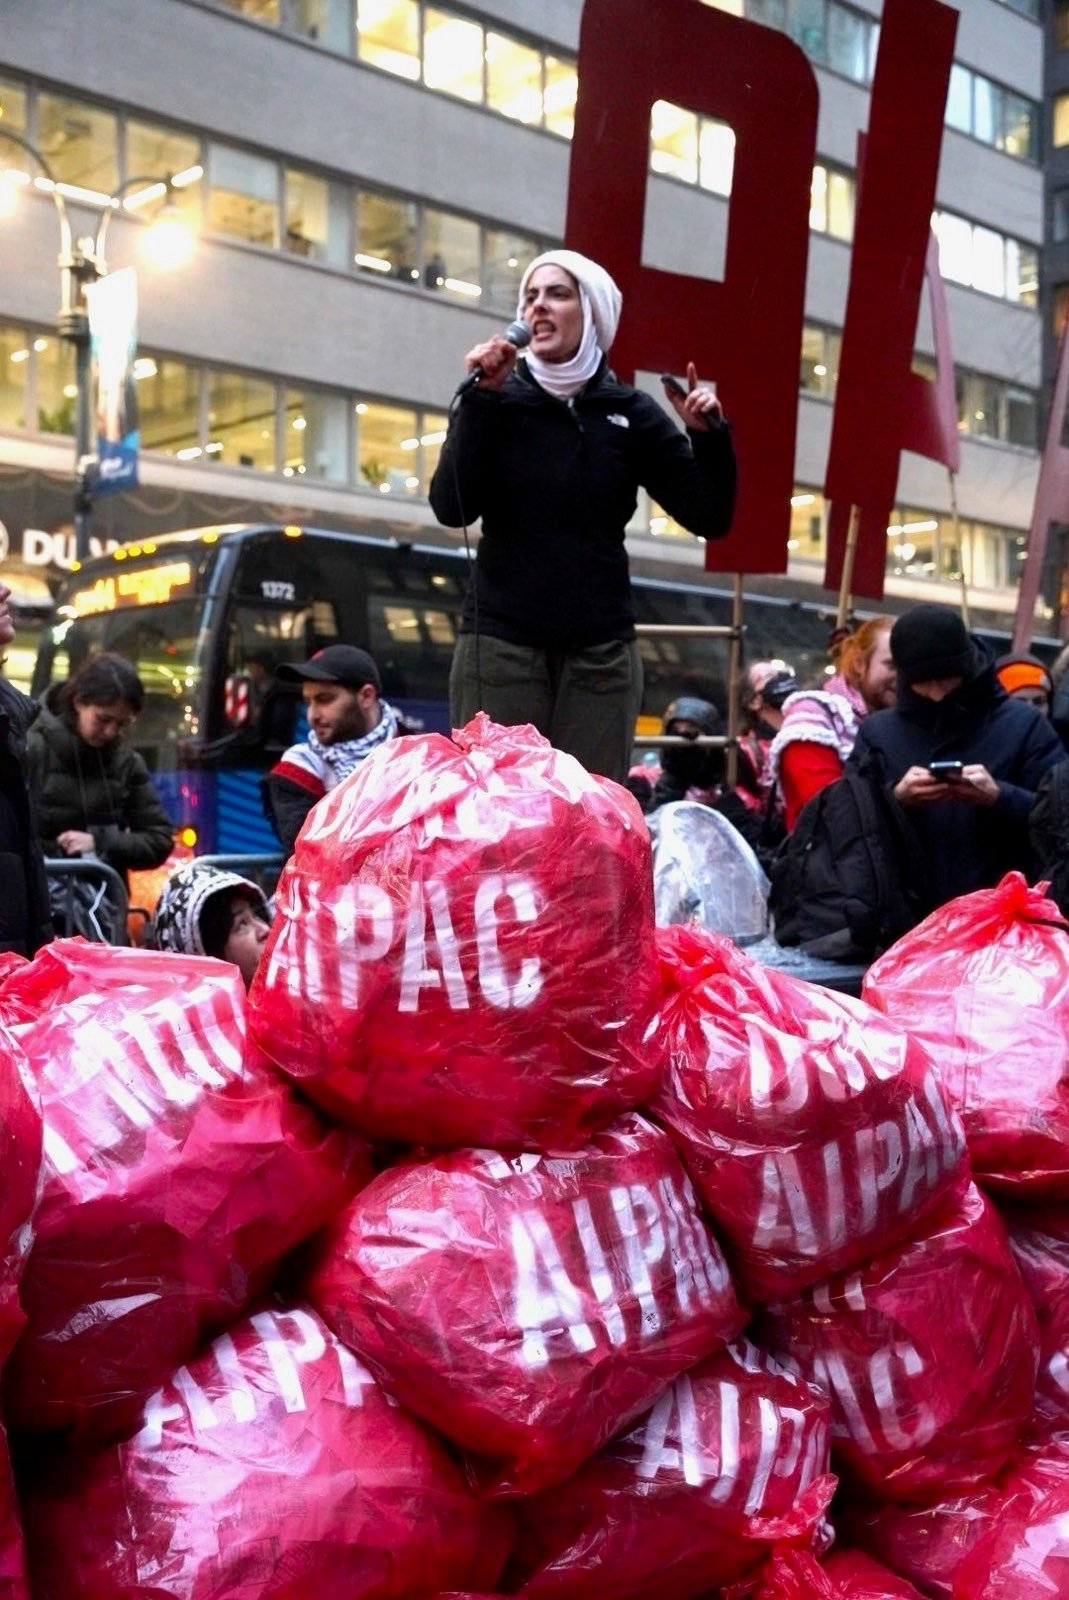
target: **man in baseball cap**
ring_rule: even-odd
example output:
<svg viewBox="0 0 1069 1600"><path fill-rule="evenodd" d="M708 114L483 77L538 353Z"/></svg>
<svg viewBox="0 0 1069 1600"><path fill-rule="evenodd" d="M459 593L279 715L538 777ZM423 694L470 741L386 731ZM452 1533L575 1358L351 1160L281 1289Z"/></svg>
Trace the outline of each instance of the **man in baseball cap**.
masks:
<svg viewBox="0 0 1069 1600"><path fill-rule="evenodd" d="M309 724L307 740L289 747L262 782L264 810L288 854L292 849L306 816L319 799L351 774L376 747L399 734L398 715L381 697L381 679L374 660L363 648L336 643L318 651L305 663L279 665L275 676L282 682L300 682Z"/></svg>

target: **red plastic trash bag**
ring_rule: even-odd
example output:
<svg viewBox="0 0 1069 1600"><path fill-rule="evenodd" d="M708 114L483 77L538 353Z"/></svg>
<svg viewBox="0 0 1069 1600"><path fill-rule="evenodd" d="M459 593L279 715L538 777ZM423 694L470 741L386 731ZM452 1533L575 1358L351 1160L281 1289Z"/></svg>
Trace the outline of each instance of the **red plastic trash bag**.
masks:
<svg viewBox="0 0 1069 1600"><path fill-rule="evenodd" d="M942 1215L924 1236L875 1258L866 1268L808 1290L794 1300L766 1308L759 1318L760 1338L781 1360L831 1395L833 1453L837 1468L883 1498L930 1503L992 1477L1008 1457L1031 1410L1038 1356L1036 1318L1012 1258L1001 1220L976 1188L971 1187L963 1201Z"/></svg>
<svg viewBox="0 0 1069 1600"><path fill-rule="evenodd" d="M664 989L662 1024L670 1065L652 1105L656 1114L671 1130L704 1205L719 1229L742 1292L754 1300L776 1299L859 1263L916 1231L941 1203L963 1191L968 1180L964 1138L930 1058L912 1039L859 1002L761 967L723 938L692 929L676 928L658 931Z"/></svg>
<svg viewBox="0 0 1069 1600"><path fill-rule="evenodd" d="M235 1325L149 1399L138 1434L94 1457L64 1460L24 1493L27 1543L35 1595L42 1600L117 1600L135 1596L161 1600L401 1600L433 1591L440 1582L492 1585L507 1553L510 1529L502 1508L479 1503L466 1485L462 1468L442 1442L394 1402L308 1308L266 1309Z"/></svg>
<svg viewBox="0 0 1069 1600"><path fill-rule="evenodd" d="M1006 1499L999 1478L985 1484L927 1507L887 1504L877 1507L837 1506L835 1516L836 1532L849 1543L863 1548L895 1572L916 1585L931 1600L951 1600L955 1576L965 1556L983 1536Z"/></svg>
<svg viewBox="0 0 1069 1600"><path fill-rule="evenodd" d="M951 1099L963 1117L973 1173L984 1187L1031 1201L1043 1195L1069 1197L1069 934L1056 906L1012 872L996 888L975 892L946 904L900 940L867 971L863 997L922 1041L938 1065Z"/></svg>
<svg viewBox="0 0 1069 1600"><path fill-rule="evenodd" d="M21 1295L28 1322L5 1372L7 1417L22 1427L87 1430L97 1437L134 1421L144 1397L194 1351L206 1333L226 1324L265 1286L280 1258L337 1212L369 1172L365 1148L351 1133L328 1129L275 1073L243 1062L246 998L238 969L222 962L64 940L46 947L18 977L21 1001L35 1001L39 1020L18 1029L41 1096L44 1115L45 1179Z"/></svg>
<svg viewBox="0 0 1069 1600"><path fill-rule="evenodd" d="M519 1592L525 1596L585 1600L597 1593L616 1600L688 1600L755 1570L778 1540L812 1541L836 1485L828 1470L828 1400L743 1340L681 1375L633 1430L612 1442L557 1488L520 1504L521 1529L514 1575L526 1579Z"/></svg>
<svg viewBox="0 0 1069 1600"><path fill-rule="evenodd" d="M311 1279L308 1292L326 1320L398 1398L460 1445L493 1461L486 1474L497 1493L532 1492L565 1479L587 1457L650 1406L675 1377L736 1335L744 1323L722 1255L698 1213L695 1196L667 1136L632 1113L574 1155L560 1158L467 1151L383 1173L358 1196L334 1230Z"/></svg>
<svg viewBox="0 0 1069 1600"><path fill-rule="evenodd" d="M762 1586L756 1591L756 1600L923 1600L921 1595L911 1584L885 1569L866 1555L857 1551L835 1551L823 1565L805 1552L789 1549L775 1554Z"/></svg>
<svg viewBox="0 0 1069 1600"><path fill-rule="evenodd" d="M1017 1467L1004 1480L1004 1506L958 1568L953 1590L954 1600L1065 1600L1069 1595L1069 1439L1061 1439L1035 1452L1028 1452Z"/></svg>
<svg viewBox="0 0 1069 1600"><path fill-rule="evenodd" d="M22 1277L32 1240L32 1218L41 1176L42 1154L42 1122L39 1098L24 1050L13 1031L0 1025L0 1252L0 1363L6 1358L25 1321L18 1298L18 1283Z"/></svg>
<svg viewBox="0 0 1069 1600"><path fill-rule="evenodd" d="M436 1147L484 1146L500 1149L576 1149L596 1130L649 1095L661 1057L656 1039L646 1033L657 1000L650 840L636 803L623 788L587 773L529 727L498 728L482 712L451 740L435 734L386 743L313 809L279 887L275 926L252 991L252 1031L262 1050L319 1102L374 1137Z"/></svg>
<svg viewBox="0 0 1069 1600"><path fill-rule="evenodd" d="M18 1501L4 1429L0 1426L0 1600L30 1600L30 1594Z"/></svg>
<svg viewBox="0 0 1069 1600"><path fill-rule="evenodd" d="M1034 1217L1034 1227L1024 1220L1024 1216L1007 1218L1010 1245L1038 1319L1040 1342L1040 1360L1032 1422L1032 1432L1042 1435L1069 1428L1069 1210L1063 1209L1060 1215L1040 1210Z"/></svg>

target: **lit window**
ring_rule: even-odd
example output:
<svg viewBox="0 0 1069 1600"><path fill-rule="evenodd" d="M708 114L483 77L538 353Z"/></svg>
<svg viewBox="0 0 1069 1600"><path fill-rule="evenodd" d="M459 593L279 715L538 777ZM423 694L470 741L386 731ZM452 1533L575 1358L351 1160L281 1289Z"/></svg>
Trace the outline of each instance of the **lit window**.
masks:
<svg viewBox="0 0 1069 1600"><path fill-rule="evenodd" d="M700 183L702 187L727 198L732 193L733 169L736 140L735 131L728 125L717 121L702 119L699 141L699 157Z"/></svg>
<svg viewBox="0 0 1069 1600"><path fill-rule="evenodd" d="M972 226L966 220L941 212L937 217L936 228L939 245L939 264L941 275L951 281L968 286L972 284Z"/></svg>
<svg viewBox="0 0 1069 1600"><path fill-rule="evenodd" d="M26 428L26 407L29 364L29 338L26 330L6 324L0 324L0 429L20 429Z"/></svg>
<svg viewBox="0 0 1069 1600"><path fill-rule="evenodd" d="M444 442L448 426L448 417L444 414L425 412L422 418L422 430L419 436L419 474L421 493L428 494L430 481L437 466L442 446Z"/></svg>
<svg viewBox="0 0 1069 1600"><path fill-rule="evenodd" d="M73 435L75 419L74 355L72 347L67 341L51 336L35 338L32 347L35 365L37 400L37 430L43 433Z"/></svg>
<svg viewBox="0 0 1069 1600"><path fill-rule="evenodd" d="M358 482L383 494L413 494L418 492L417 460L416 453L419 439L417 413L413 410L368 401L361 410L357 407L357 442ZM416 476L415 486L409 481Z"/></svg>
<svg viewBox="0 0 1069 1600"><path fill-rule="evenodd" d="M174 455L200 445L200 410L201 368L169 358L141 358L134 366L142 447Z"/></svg>
<svg viewBox="0 0 1069 1600"><path fill-rule="evenodd" d="M853 232L855 187L853 178L843 173L830 172L828 176L827 199L827 231L834 237L845 240L851 239Z"/></svg>
<svg viewBox="0 0 1069 1600"><path fill-rule="evenodd" d="M345 396L316 390L296 390L291 388L286 391L283 424L283 473L288 476L302 476L335 482L345 482L348 477L348 451L349 405Z"/></svg>
<svg viewBox="0 0 1069 1600"><path fill-rule="evenodd" d="M415 82L419 77L419 0L357 0L357 53L360 60Z"/></svg>
<svg viewBox="0 0 1069 1600"><path fill-rule="evenodd" d="M1001 298L1006 295L1006 264L1005 241L1002 235L984 227L977 226L973 229L972 284L974 288Z"/></svg>
<svg viewBox="0 0 1069 1600"><path fill-rule="evenodd" d="M204 447L205 457L214 462L273 471L276 464L276 390L274 384L235 372L211 371L209 377L208 440Z"/></svg>
<svg viewBox="0 0 1069 1600"><path fill-rule="evenodd" d="M348 253L348 194L340 186L298 171L288 170L285 175L285 223L282 246L291 254L337 267L345 267Z"/></svg>
<svg viewBox="0 0 1069 1600"><path fill-rule="evenodd" d="M0 76L0 132L6 128L19 133L24 133L26 129L27 98L25 89L18 83ZM0 168L15 168L19 170L28 170L35 166L20 148L8 141L0 141Z"/></svg>
<svg viewBox="0 0 1069 1600"><path fill-rule="evenodd" d="M946 124L952 128L967 134L971 134L973 125L972 118L972 73L966 68L955 62L951 69L945 117Z"/></svg>
<svg viewBox="0 0 1069 1600"><path fill-rule="evenodd" d="M279 0L222 0L230 9L262 23L277 26L279 22Z"/></svg>
<svg viewBox="0 0 1069 1600"><path fill-rule="evenodd" d="M349 7L348 0L282 0L281 25L287 31L315 41L333 50L348 51Z"/></svg>
<svg viewBox="0 0 1069 1600"><path fill-rule="evenodd" d="M813 168L809 217L809 228L815 231L822 232L827 231L828 219L828 173L825 167L818 165Z"/></svg>
<svg viewBox="0 0 1069 1600"><path fill-rule="evenodd" d="M655 172L676 177L689 183L696 183L698 176L698 120L695 114L666 101L658 100L652 106L650 131L651 147L650 164Z"/></svg>
<svg viewBox="0 0 1069 1600"><path fill-rule="evenodd" d="M210 190L207 215L208 226L215 231L269 247L276 247L278 228L278 168L269 160L224 146L212 145L210 155Z"/></svg>
<svg viewBox="0 0 1069 1600"><path fill-rule="evenodd" d="M428 7L424 15L424 81L428 87L480 104L484 97L483 75L484 59L483 30L479 25L450 14Z"/></svg>
<svg viewBox="0 0 1069 1600"><path fill-rule="evenodd" d="M372 192L360 191L356 204L356 246L354 260L359 270L412 285L422 279L418 264L418 207L412 202Z"/></svg>
<svg viewBox="0 0 1069 1600"><path fill-rule="evenodd" d="M473 302L481 300L482 290L479 256L479 225L473 221L428 207L424 210L422 276L424 287L454 295L459 298Z"/></svg>
<svg viewBox="0 0 1069 1600"><path fill-rule="evenodd" d="M547 55L545 62L544 117L545 126L548 130L568 138L572 137L578 82L576 64Z"/></svg>
<svg viewBox="0 0 1069 1600"><path fill-rule="evenodd" d="M532 125L540 125L543 113L542 58L538 51L511 38L489 31L486 40L487 104L510 118Z"/></svg>
<svg viewBox="0 0 1069 1600"><path fill-rule="evenodd" d="M203 187L203 177L201 148L198 140L149 123L128 119L126 125L126 177L130 179L145 177L160 179L179 178L172 197L188 223L195 228L199 225ZM124 201L129 209L137 210L138 190L133 186Z"/></svg>
<svg viewBox="0 0 1069 1600"><path fill-rule="evenodd" d="M540 251L537 242L529 237L503 230L488 228L484 230L484 262L482 303L511 317L515 315L522 275L527 265Z"/></svg>
<svg viewBox="0 0 1069 1600"><path fill-rule="evenodd" d="M1054 103L1052 135L1053 143L1056 147L1062 147L1069 144L1069 92L1056 95Z"/></svg>
<svg viewBox="0 0 1069 1600"><path fill-rule="evenodd" d="M88 203L104 204L118 185L118 144L117 119L114 114L83 102L54 94L41 94L38 98L38 144L58 182L81 191Z"/></svg>

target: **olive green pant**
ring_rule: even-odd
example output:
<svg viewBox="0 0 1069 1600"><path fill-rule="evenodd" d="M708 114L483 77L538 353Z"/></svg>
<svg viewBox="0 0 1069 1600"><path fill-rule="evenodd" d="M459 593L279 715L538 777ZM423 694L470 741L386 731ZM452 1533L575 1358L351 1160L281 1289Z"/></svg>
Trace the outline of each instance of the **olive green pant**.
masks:
<svg viewBox="0 0 1069 1600"><path fill-rule="evenodd" d="M643 670L637 643L615 641L568 653L541 650L482 635L477 646L475 634L462 634L458 639L450 675L450 709L453 727L463 726L480 708L501 725L533 724L556 748L575 756L588 771L623 782L629 769L636 721L642 702Z"/></svg>

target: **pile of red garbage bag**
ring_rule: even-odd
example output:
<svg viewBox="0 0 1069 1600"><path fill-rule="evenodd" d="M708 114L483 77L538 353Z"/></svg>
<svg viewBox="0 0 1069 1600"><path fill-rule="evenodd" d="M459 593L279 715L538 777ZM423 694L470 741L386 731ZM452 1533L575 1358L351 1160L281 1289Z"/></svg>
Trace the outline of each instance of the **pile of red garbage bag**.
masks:
<svg viewBox="0 0 1069 1600"><path fill-rule="evenodd" d="M869 1005L769 972L717 935L654 926L648 833L632 798L524 729L499 729L481 716L450 740L434 735L384 744L312 812L283 878L268 953L249 996L226 964L59 941L30 962L0 961L0 1101L14 1178L0 1207L0 1354L29 1561L27 1578L0 1458L0 1600L709 1600L1069 1600L1062 1530L1069 1517L1069 1116L1064 1117L1069 938L1044 900L1016 880L937 914L872 969ZM1018 1069L1015 1081L989 1032L992 994Z"/></svg>

